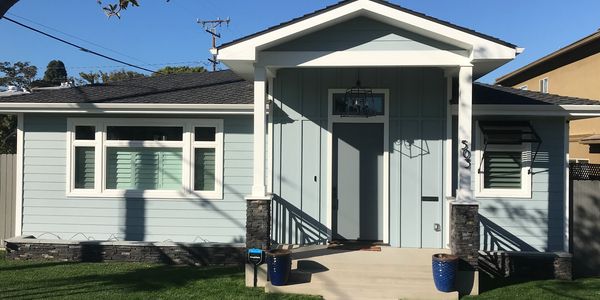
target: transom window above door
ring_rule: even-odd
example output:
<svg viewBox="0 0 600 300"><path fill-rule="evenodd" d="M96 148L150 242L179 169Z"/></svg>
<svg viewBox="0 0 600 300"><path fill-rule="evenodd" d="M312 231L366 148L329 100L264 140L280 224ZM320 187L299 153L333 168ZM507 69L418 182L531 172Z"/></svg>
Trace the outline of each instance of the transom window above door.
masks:
<svg viewBox="0 0 600 300"><path fill-rule="evenodd" d="M69 160L68 171L69 175L68 188L69 196L128 197L150 197L169 198L192 197L211 199L222 198L223 150L223 120L207 119L176 119L81 119L68 119L68 131L67 135Z"/></svg>
<svg viewBox="0 0 600 300"><path fill-rule="evenodd" d="M334 93L332 96L332 114L335 115L352 117L351 116L359 117L362 116L377 116L385 114L385 94L376 92L364 97L365 101L362 102L348 97L346 93Z"/></svg>

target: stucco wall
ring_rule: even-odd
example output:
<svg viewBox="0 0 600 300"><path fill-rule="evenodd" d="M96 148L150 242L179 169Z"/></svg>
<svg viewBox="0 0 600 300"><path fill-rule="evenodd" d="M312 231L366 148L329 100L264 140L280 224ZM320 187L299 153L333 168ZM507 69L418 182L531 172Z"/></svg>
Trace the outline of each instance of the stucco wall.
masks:
<svg viewBox="0 0 600 300"><path fill-rule="evenodd" d="M598 53L540 75L518 84L513 85L516 89L526 85L530 91L540 91L540 80L547 77L549 81L549 93L554 94L600 100L600 72L600 53ZM579 144L581 137L600 134L600 118L593 118L584 120L575 120L570 123L570 156L573 158L589 158L591 163L600 163L600 153L591 153L588 145Z"/></svg>

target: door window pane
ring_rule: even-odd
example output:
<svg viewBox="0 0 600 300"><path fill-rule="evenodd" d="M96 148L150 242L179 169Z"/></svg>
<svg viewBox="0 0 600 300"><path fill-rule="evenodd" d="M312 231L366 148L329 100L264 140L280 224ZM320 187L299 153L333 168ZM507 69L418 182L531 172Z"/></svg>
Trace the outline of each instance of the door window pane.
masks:
<svg viewBox="0 0 600 300"><path fill-rule="evenodd" d="M195 151L195 161L194 172L195 176L194 185L194 190L199 191L211 191L215 190L215 149L197 148Z"/></svg>
<svg viewBox="0 0 600 300"><path fill-rule="evenodd" d="M372 96L367 97L367 101L363 104L359 103L349 103L346 98L344 93L333 94L333 115L342 115L347 116L358 115L356 116L365 115L384 115L384 94L372 94Z"/></svg>

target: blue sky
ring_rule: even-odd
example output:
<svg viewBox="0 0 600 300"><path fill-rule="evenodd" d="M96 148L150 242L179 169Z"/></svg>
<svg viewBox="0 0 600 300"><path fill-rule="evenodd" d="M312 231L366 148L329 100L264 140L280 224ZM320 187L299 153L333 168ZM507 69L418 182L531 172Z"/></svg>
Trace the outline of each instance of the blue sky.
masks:
<svg viewBox="0 0 600 300"><path fill-rule="evenodd" d="M112 18L107 20L96 0L21 0L7 13L9 17L107 55L152 69L157 69L166 65L203 65L209 56L210 38L197 23L196 19L232 18L232 22L229 27L222 30L222 43L235 39L337 2L333 0L173 0L140 0L141 7L127 10L122 19ZM496 78L596 31L600 26L600 0L565 1L561 0L478 0L394 0L390 2L503 39L526 49L517 59L480 80L491 83ZM42 75L48 62L53 59L60 59L66 64L69 75L74 76L83 71L120 69L117 63L93 56L12 24L5 20L0 20L0 61L29 61L39 68L38 75ZM43 27L30 21L59 30L71 36ZM116 0L104 0L104 2L116 2ZM98 45L82 41L78 37Z"/></svg>

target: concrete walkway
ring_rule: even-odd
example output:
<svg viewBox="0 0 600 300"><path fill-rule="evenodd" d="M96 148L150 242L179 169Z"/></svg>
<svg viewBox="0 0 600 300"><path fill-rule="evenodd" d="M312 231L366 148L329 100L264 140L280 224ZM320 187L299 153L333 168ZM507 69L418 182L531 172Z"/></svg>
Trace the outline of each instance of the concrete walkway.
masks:
<svg viewBox="0 0 600 300"><path fill-rule="evenodd" d="M431 257L434 253L447 252L443 249L404 249L388 247L381 247L381 251L347 250L328 249L324 246L309 246L293 250L292 278L289 285L279 287L266 284L266 291L273 293L290 293L320 295L327 299L458 299L458 292L442 293L437 291L433 283L431 265Z"/></svg>

